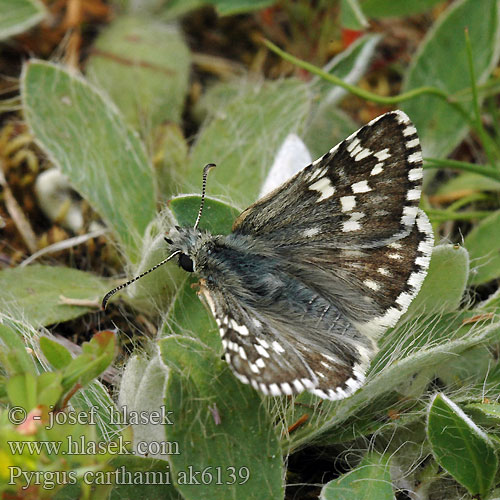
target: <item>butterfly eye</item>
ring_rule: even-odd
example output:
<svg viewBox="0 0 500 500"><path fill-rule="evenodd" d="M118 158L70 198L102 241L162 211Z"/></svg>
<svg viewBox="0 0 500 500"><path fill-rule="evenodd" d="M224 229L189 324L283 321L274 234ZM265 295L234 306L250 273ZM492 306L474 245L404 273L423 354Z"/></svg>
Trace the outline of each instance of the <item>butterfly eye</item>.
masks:
<svg viewBox="0 0 500 500"><path fill-rule="evenodd" d="M192 260L188 255L181 253L179 256L179 266L183 268L185 271L189 272L193 272L194 270L194 265Z"/></svg>

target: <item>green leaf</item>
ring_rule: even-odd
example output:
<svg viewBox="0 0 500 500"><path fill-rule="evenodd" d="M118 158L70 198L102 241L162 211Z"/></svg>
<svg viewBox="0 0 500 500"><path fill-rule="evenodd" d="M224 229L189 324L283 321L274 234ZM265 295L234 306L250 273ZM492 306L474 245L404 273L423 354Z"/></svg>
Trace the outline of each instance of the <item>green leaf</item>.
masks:
<svg viewBox="0 0 500 500"><path fill-rule="evenodd" d="M24 32L41 21L47 14L45 6L37 0L0 0L0 41L17 34Z"/></svg>
<svg viewBox="0 0 500 500"><path fill-rule="evenodd" d="M355 30L362 30L368 26L368 22L364 14L359 5L358 0L341 0L341 26L348 29Z"/></svg>
<svg viewBox="0 0 500 500"><path fill-rule="evenodd" d="M263 182L279 147L290 132L298 132L304 125L310 108L310 93L306 84L293 79L265 82L258 87L243 83L241 93L237 98L232 98L227 105L218 109L216 115L203 127L192 151L187 179L190 189L199 193L202 169L205 164L212 162L218 165L209 178L209 195L229 197L244 208L256 200Z"/></svg>
<svg viewBox="0 0 500 500"><path fill-rule="evenodd" d="M48 362L56 369L60 369L66 367L71 361L73 359L68 349L58 342L48 337L44 336L40 338L39 344L42 351Z"/></svg>
<svg viewBox="0 0 500 500"><path fill-rule="evenodd" d="M10 377L7 383L7 393L12 406L21 406L27 413L37 405L37 376L31 373L26 373L24 374L18 374Z"/></svg>
<svg viewBox="0 0 500 500"><path fill-rule="evenodd" d="M320 500L389 500L395 498L391 483L389 457L384 455L381 456L375 453L368 453L363 459L358 467L334 480L325 485L322 490L320 496Z"/></svg>
<svg viewBox="0 0 500 500"><path fill-rule="evenodd" d="M218 328L212 315L197 296L195 283L199 280L191 278L187 278L176 294L173 304L169 310L163 328L163 337L172 333L197 338L205 344L221 354L222 354L222 348Z"/></svg>
<svg viewBox="0 0 500 500"><path fill-rule="evenodd" d="M459 245L443 244L434 247L428 273L420 291L410 306L402 321L418 315L439 312L454 311L458 309L465 291L469 274L469 256L467 250Z"/></svg>
<svg viewBox="0 0 500 500"><path fill-rule="evenodd" d="M478 85L485 82L496 64L500 49L499 10L497 0L483 0L479 9L477 0L459 0L451 5L427 34L419 49L418 53L414 59L406 77L403 90L407 91L423 86L435 86L451 94L470 87L470 77L466 54L464 30L468 28L473 54ZM404 103L403 109L410 117L418 130L425 156L441 158L449 154L463 138L469 129L463 117L446 102L432 95L425 94ZM465 109L472 113L472 102L466 102ZM409 4L414 2L396 2Z"/></svg>
<svg viewBox="0 0 500 500"><path fill-rule="evenodd" d="M473 192L492 191L500 191L500 182L494 180L485 176L472 173L463 173L445 182L439 186L435 193L437 195L442 195L459 193L463 193L464 196Z"/></svg>
<svg viewBox="0 0 500 500"><path fill-rule="evenodd" d="M497 362L495 355L489 346L478 345L470 348L462 352L459 357L450 360L436 369L435 374L438 379L448 387L470 387L472 383L481 384L485 384L492 366L495 366Z"/></svg>
<svg viewBox="0 0 500 500"><path fill-rule="evenodd" d="M4 310L34 325L47 325L76 318L96 309L86 306L65 305L61 300L61 296L73 299L99 300L110 288L109 281L86 272L63 267L33 265L29 267L4 269L0 273L0 301Z"/></svg>
<svg viewBox="0 0 500 500"><path fill-rule="evenodd" d="M500 423L500 404L496 403L471 403L466 406L466 410L475 410L485 415L485 416L493 418L497 424Z"/></svg>
<svg viewBox="0 0 500 500"><path fill-rule="evenodd" d="M228 204L215 199L206 197L202 216L200 220L199 228L204 229L215 235L221 234L226 235L230 233L233 223L240 211ZM184 227L193 227L197 217L201 201L201 197L196 195L183 195L170 199L168 205L175 217L179 226Z"/></svg>
<svg viewBox="0 0 500 500"><path fill-rule="evenodd" d="M352 396L335 403L323 401L321 407L321 418L309 419L307 423L294 432L283 446L295 448L318 438L319 435L342 425L351 425L350 418L355 416L365 408L364 421L368 419L369 407L382 398L390 398L391 393L401 396L418 399L434 377L437 368L454 359L463 352L477 345L493 346L499 342L499 323L491 324L490 320L482 324L464 323L465 319L472 318L476 314L473 310L468 312L439 313L433 316L424 316L416 321L409 321L388 332L381 341L381 349L371 364L366 383ZM285 419L290 426L296 419L293 413ZM305 400L299 399L300 403L312 405L317 399Z"/></svg>
<svg viewBox="0 0 500 500"><path fill-rule="evenodd" d="M22 78L22 95L26 119L37 140L53 161L69 179L74 188L88 201L114 231L126 254L132 262L137 262L145 229L155 214L155 203L152 170L145 153L143 146L137 137L126 125L114 106L99 92L80 77L55 64L33 60L26 64Z"/></svg>
<svg viewBox="0 0 500 500"><path fill-rule="evenodd" d="M96 42L86 66L88 77L108 93L124 115L127 121L147 137L159 124L165 121L179 123L188 87L190 60L190 52L178 28L174 25L168 25L152 18L122 16L113 20L107 29L102 32Z"/></svg>
<svg viewBox="0 0 500 500"><path fill-rule="evenodd" d="M116 338L114 333L110 331L101 331L94 335L90 341L82 343L82 354L75 358L65 367L64 372L63 386L66 391L72 389L77 383L83 387L92 380L102 374L114 359L116 344Z"/></svg>
<svg viewBox="0 0 500 500"><path fill-rule="evenodd" d="M113 487L109 500L120 500L136 498L143 500L181 500L183 498L173 485L173 480L167 463L163 460L149 458L138 456L130 456L123 455L115 457L111 460L110 465L119 473L126 477L130 473L134 477L142 478L138 482L131 481L127 483L117 484Z"/></svg>
<svg viewBox="0 0 500 500"><path fill-rule="evenodd" d="M219 15L224 16L234 15L263 9L272 6L277 0L206 0L206 3L212 5L216 8Z"/></svg>
<svg viewBox="0 0 500 500"><path fill-rule="evenodd" d="M498 465L494 446L490 438L454 403L443 394L436 394L429 408L427 430L429 440L431 444L433 453L438 463L473 495L485 496L493 484Z"/></svg>
<svg viewBox="0 0 500 500"><path fill-rule="evenodd" d="M28 353L23 336L23 329L18 326L15 321L11 321L2 314L0 314L0 344L3 346L0 350L0 364L5 371L10 375L18 373L31 373L35 375L37 372L35 366L34 358ZM30 333L34 336L37 332L33 329ZM29 334L26 335L29 339Z"/></svg>
<svg viewBox="0 0 500 500"><path fill-rule="evenodd" d="M249 386L239 383L216 353L205 347L197 340L174 335L159 341L161 359L171 368L166 391L166 400L175 417L174 425L165 426L166 440L179 443L180 454L170 456L169 460L177 487L186 499L197 499L202 498L206 500L282 498L284 494L282 482L283 477L281 451L269 416L257 392ZM199 471L198 477L202 478L205 470L205 480L200 484L189 484L189 470ZM223 484L216 485L218 473Z"/></svg>
<svg viewBox="0 0 500 500"><path fill-rule="evenodd" d="M361 6L366 16L370 18L391 17L409 16L410 15L428 10L437 4L443 2L443 0L413 0L409 1L379 0L361 0Z"/></svg>
<svg viewBox="0 0 500 500"><path fill-rule="evenodd" d="M39 375L35 375L31 373L18 374L11 377L7 382L7 393L12 406L21 406L27 413L38 405L44 405L50 409L55 405L60 398L63 390L61 384L62 374L55 372L44 372Z"/></svg>
<svg viewBox="0 0 500 500"><path fill-rule="evenodd" d="M311 152L312 158L319 158L360 127L346 114L338 108L336 102L320 104L313 117L304 137L304 141Z"/></svg>
<svg viewBox="0 0 500 500"><path fill-rule="evenodd" d="M37 396L38 404L44 405L50 408L54 407L61 397L63 390L61 383L62 379L62 374L59 372L44 372L39 375L37 379Z"/></svg>
<svg viewBox="0 0 500 500"><path fill-rule="evenodd" d="M474 285L482 284L497 278L500 276L500 209L483 220L471 230L465 239L464 244L469 253L473 268L471 275L470 283Z"/></svg>

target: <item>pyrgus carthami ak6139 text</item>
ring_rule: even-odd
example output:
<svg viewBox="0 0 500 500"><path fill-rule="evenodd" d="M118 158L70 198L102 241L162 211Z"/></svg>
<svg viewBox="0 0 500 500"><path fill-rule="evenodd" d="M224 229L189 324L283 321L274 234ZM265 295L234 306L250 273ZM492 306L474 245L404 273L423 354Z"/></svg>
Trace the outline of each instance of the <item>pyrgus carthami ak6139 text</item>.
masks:
<svg viewBox="0 0 500 500"><path fill-rule="evenodd" d="M393 111L376 118L241 213L233 225L233 232L227 236L213 235L198 228L203 202L194 228L174 228L167 237L173 253L153 270L177 255L180 267L201 277L199 295L206 301L218 324L227 362L238 379L271 396L296 394L306 390L326 399L335 400L349 396L363 384L367 368L377 349L376 341L380 334L396 323L418 293L427 272L433 245L432 229L425 213L418 208L423 174L421 148L415 127L403 111ZM110 291L103 300L103 308L112 294L131 282ZM212 165L207 165L204 172L202 200L204 195L208 170Z"/></svg>

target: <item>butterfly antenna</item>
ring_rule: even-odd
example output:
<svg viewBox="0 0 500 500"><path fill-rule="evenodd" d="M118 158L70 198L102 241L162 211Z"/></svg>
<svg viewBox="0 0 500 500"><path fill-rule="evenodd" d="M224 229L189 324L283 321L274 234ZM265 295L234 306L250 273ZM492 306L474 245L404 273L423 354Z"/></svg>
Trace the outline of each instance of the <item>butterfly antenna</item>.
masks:
<svg viewBox="0 0 500 500"><path fill-rule="evenodd" d="M194 229L197 229L198 225L200 221L203 210L205 198L207 179L208 174L211 169L216 167L216 165L212 163L209 163L204 167L203 172L202 190L200 207L196 221L194 225Z"/></svg>
<svg viewBox="0 0 500 500"><path fill-rule="evenodd" d="M182 252L179 250L173 253L165 259L148 270L144 272L138 276L124 283L109 291L103 298L101 306L102 310L105 310L110 297L120 290L126 287L135 282L146 275L150 273L169 261L175 256Z"/></svg>

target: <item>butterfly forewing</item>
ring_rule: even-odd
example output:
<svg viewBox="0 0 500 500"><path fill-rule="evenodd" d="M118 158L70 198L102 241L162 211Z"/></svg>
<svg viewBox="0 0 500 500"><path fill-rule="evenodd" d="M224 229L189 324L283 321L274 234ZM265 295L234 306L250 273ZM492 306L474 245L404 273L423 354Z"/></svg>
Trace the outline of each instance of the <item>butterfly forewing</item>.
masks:
<svg viewBox="0 0 500 500"><path fill-rule="evenodd" d="M309 244L318 241L331 247L357 249L383 245L408 234L414 224L421 192L422 170L422 154L416 130L406 115L399 110L381 116L363 127L312 164L308 166L287 182L251 206L240 215L233 226L233 231L272 239L277 244Z"/></svg>

